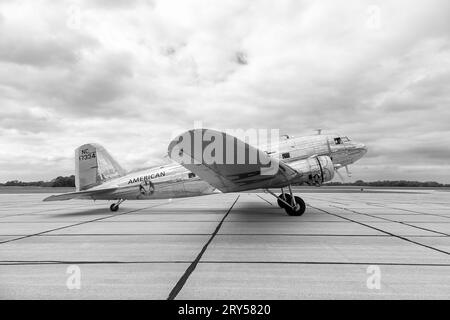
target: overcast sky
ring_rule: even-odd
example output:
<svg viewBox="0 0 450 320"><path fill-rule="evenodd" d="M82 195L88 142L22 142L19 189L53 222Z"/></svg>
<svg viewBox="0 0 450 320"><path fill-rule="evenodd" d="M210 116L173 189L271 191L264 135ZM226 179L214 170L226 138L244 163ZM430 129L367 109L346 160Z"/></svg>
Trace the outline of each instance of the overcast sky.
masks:
<svg viewBox="0 0 450 320"><path fill-rule="evenodd" d="M126 169L161 163L173 132L191 129L196 121L202 121L207 128L278 128L283 133L297 136L314 133L316 128L347 135L369 146L369 153L351 168L355 179L371 180L386 179L433 180L450 183L450 0L331 1L243 1L188 1L184 0L124 1L95 0L75 1L0 1L0 182L15 179L27 181L53 178L74 173L74 148L86 142L102 143Z"/></svg>

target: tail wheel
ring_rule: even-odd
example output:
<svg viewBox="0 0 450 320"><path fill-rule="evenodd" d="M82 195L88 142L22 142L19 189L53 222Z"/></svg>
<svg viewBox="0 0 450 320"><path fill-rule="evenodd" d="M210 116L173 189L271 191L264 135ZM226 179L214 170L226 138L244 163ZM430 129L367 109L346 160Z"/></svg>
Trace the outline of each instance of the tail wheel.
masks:
<svg viewBox="0 0 450 320"><path fill-rule="evenodd" d="M284 208L288 215L293 216L302 216L306 209L306 205L302 198L296 196L294 197L295 199L296 205L294 208L285 206Z"/></svg>
<svg viewBox="0 0 450 320"><path fill-rule="evenodd" d="M277 204L278 202L279 207L284 209L288 206L286 204L279 199L277 199ZM284 196L285 201L289 203L291 203L291 195L285 193ZM283 194L280 194L279 197L282 198L283 198Z"/></svg>
<svg viewBox="0 0 450 320"><path fill-rule="evenodd" d="M118 211L119 207L120 206L114 203L110 206L110 210L113 212L114 212Z"/></svg>

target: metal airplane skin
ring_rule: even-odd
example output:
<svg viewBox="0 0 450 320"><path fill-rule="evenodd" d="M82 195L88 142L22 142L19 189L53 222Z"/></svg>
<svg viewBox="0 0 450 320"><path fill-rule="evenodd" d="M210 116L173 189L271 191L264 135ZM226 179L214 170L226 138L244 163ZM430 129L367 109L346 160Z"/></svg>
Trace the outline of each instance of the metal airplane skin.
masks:
<svg viewBox="0 0 450 320"><path fill-rule="evenodd" d="M256 152L261 159L278 166L277 171L270 175L261 174L262 165L253 163L235 164L209 164L204 161L196 164L182 163L173 163L127 174L103 147L97 144L85 144L75 150L75 168L76 192L50 196L43 201L53 201L75 199L106 200L116 200L110 207L110 211L117 211L124 200L141 200L191 197L226 192L237 192L256 189L263 189L277 198L278 205L290 215L301 216L306 208L304 201L292 193L291 184L306 184L319 186L324 182L332 180L336 171L340 168L348 166L363 157L367 151L366 145L351 140L345 136L323 134L294 138L287 137L274 146L258 149L234 137L222 132L207 129L194 129L184 133L184 135L205 134L205 130L222 137L232 139L238 148ZM171 141L169 148L169 155L174 153L183 134ZM177 153L193 158L194 156L181 148ZM281 195L275 195L269 188L281 188ZM286 193L284 187L289 188Z"/></svg>

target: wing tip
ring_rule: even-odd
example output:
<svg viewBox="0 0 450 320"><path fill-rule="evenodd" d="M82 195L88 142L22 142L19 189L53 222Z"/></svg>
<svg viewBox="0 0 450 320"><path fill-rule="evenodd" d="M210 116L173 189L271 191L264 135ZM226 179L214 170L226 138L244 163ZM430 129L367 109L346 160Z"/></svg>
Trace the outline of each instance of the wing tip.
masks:
<svg viewBox="0 0 450 320"><path fill-rule="evenodd" d="M62 201L71 199L71 197L68 198L64 196L72 195L70 193L68 194L64 194L52 195L48 197L43 199L42 201L45 202L58 201Z"/></svg>
<svg viewBox="0 0 450 320"><path fill-rule="evenodd" d="M54 198L56 196L53 195L48 197L47 197L42 200L44 202L55 201Z"/></svg>

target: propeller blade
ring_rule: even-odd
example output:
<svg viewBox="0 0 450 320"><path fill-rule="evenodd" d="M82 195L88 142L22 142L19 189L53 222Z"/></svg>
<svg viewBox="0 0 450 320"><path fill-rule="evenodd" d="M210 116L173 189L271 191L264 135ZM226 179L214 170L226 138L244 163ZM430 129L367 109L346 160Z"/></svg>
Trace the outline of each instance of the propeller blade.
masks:
<svg viewBox="0 0 450 320"><path fill-rule="evenodd" d="M345 166L346 172L348 177L351 177L352 173L349 171L348 166Z"/></svg>
<svg viewBox="0 0 450 320"><path fill-rule="evenodd" d="M327 140L328 155L332 160L332 153L330 143L328 139Z"/></svg>
<svg viewBox="0 0 450 320"><path fill-rule="evenodd" d="M342 182L345 182L345 179L344 178L338 170L338 169L335 168L335 171L340 178Z"/></svg>

